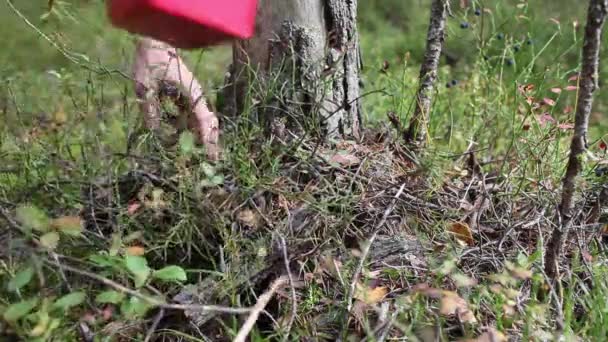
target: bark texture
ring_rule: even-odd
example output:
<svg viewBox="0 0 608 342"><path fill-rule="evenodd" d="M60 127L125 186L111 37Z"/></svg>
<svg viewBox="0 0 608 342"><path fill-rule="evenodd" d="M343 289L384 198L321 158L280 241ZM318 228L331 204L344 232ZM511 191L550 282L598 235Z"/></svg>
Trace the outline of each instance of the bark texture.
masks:
<svg viewBox="0 0 608 342"><path fill-rule="evenodd" d="M550 279L555 279L558 274L558 265L565 238L571 226L574 203L574 196L576 188L576 179L582 168L582 156L587 148L587 134L590 114L592 109L594 91L598 88L599 58L602 31L608 12L608 0L590 0L588 11L584 42L582 53L582 69L579 78L579 96L576 109L574 133L572 139L569 158L565 175L563 179L562 197L559 209L559 217L560 221L555 227L547 246L545 258L545 270Z"/></svg>
<svg viewBox="0 0 608 342"><path fill-rule="evenodd" d="M416 104L405 139L411 145L422 147L427 139L428 131L428 125L433 95L432 94L437 78L437 71L445 38L445 29L448 10L449 0L432 0L430 20L427 36L427 44L423 62L421 66L419 78L420 84L416 97Z"/></svg>
<svg viewBox="0 0 608 342"><path fill-rule="evenodd" d="M248 103L257 103L256 110L252 113L253 119L268 126L279 120L284 122L289 129L299 131L320 127L320 133L330 136L359 137L361 108L360 102L359 75L361 65L356 24L357 0L260 0L258 7L256 35L252 39L235 43L233 49L233 64L230 69L224 94L224 114L235 116L244 112Z"/></svg>

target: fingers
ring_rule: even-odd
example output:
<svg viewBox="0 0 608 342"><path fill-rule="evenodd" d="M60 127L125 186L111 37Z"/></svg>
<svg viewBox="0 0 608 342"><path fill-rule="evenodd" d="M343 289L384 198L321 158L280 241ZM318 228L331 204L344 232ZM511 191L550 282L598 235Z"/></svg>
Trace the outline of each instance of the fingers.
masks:
<svg viewBox="0 0 608 342"><path fill-rule="evenodd" d="M197 121L200 138L201 143L205 146L206 152L209 159L214 160L219 160L221 150L219 146L219 121L215 114L208 111L203 113L195 113Z"/></svg>
<svg viewBox="0 0 608 342"><path fill-rule="evenodd" d="M163 84L168 84L176 87L182 96L170 96L175 101L185 100L185 103L176 103L180 109L186 111L182 114L194 114L196 121L194 127L198 132L200 142L205 146L207 154L210 159L217 160L220 153L219 142L219 122L215 114L208 109L203 94L202 86L176 53L172 47L147 39L142 39L137 44L134 67L134 76L136 93L145 119L146 127L153 130L159 128L161 120L159 94Z"/></svg>

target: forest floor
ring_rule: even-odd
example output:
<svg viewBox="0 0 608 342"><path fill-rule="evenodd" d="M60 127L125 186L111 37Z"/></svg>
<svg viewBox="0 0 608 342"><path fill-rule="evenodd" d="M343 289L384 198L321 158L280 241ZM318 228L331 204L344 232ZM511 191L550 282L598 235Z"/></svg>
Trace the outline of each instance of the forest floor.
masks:
<svg viewBox="0 0 608 342"><path fill-rule="evenodd" d="M361 141L320 142L312 137L289 142L265 140L260 129L246 120L225 123L222 140L224 152L222 162L209 163L187 133L170 146L163 139L142 133L131 85L119 75L129 69L131 39L100 20L100 5L87 2L62 3L46 22L37 19L41 6L22 4L18 7L46 36L45 40L4 4L0 5L8 47L0 56L2 66L0 159L0 339L40 341L232 341L250 318L256 319L249 340L335 341L444 340L495 341L518 340L604 340L608 335L608 283L603 236L608 230L605 198L608 174L606 95L599 91L590 129L589 151L578 187L573 233L568 242L559 281L554 287L543 272L543 249L554 225L573 121L581 40L582 11L566 3L540 7L526 2L493 5L476 14L475 6L454 7L430 125L431 138L426 152L415 155L408 151L387 115L391 111L405 124L411 112L428 18L407 13L429 13L426 2L395 0L369 1L362 9L361 27L364 73L365 132ZM185 54L211 93L219 93L230 52L227 47Z"/></svg>

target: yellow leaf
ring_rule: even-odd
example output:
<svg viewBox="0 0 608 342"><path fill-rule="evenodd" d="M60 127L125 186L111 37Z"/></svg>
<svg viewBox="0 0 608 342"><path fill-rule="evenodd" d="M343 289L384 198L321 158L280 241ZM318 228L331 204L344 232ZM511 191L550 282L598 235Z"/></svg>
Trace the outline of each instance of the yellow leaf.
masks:
<svg viewBox="0 0 608 342"><path fill-rule="evenodd" d="M506 267L509 271L510 275L517 279L524 280L529 279L531 278L533 274L531 270L526 269L522 267L518 267L514 265L511 263L506 263Z"/></svg>
<svg viewBox="0 0 608 342"><path fill-rule="evenodd" d="M50 250L53 250L57 248L60 238L59 234L55 232L48 232L41 236L39 240L40 244L44 247Z"/></svg>
<svg viewBox="0 0 608 342"><path fill-rule="evenodd" d="M53 115L53 122L58 125L62 125L67 122L68 119L67 116L66 112L64 110L62 105L60 105Z"/></svg>
<svg viewBox="0 0 608 342"><path fill-rule="evenodd" d="M368 287L358 283L355 290L354 298L359 300L363 302L368 305L372 305L380 303L387 294L389 290L385 287L381 286L373 288Z"/></svg>
<svg viewBox="0 0 608 342"><path fill-rule="evenodd" d="M144 247L140 246L130 246L125 249L125 254L132 256L143 256L145 253L145 251Z"/></svg>
<svg viewBox="0 0 608 342"><path fill-rule="evenodd" d="M320 263L321 268L332 276L338 279L341 277L340 270L342 266L341 262L330 255L323 255L325 256L321 256L321 265Z"/></svg>
<svg viewBox="0 0 608 342"><path fill-rule="evenodd" d="M465 243L470 246L474 246L475 242L469 225L463 222L454 222L448 227L448 231L454 235L457 240Z"/></svg>
<svg viewBox="0 0 608 342"><path fill-rule="evenodd" d="M47 330L50 320L50 316L46 313L40 313L39 315L39 319L37 325L29 332L30 336L35 337L39 337L43 335Z"/></svg>
<svg viewBox="0 0 608 342"><path fill-rule="evenodd" d="M503 314L506 316L514 316L516 312L514 306L506 304L503 304Z"/></svg>
<svg viewBox="0 0 608 342"><path fill-rule="evenodd" d="M83 227L81 218L77 216L64 216L52 220L50 224L51 228L52 228L62 233L75 236L81 234Z"/></svg>
<svg viewBox="0 0 608 342"><path fill-rule="evenodd" d="M468 303L456 293L451 291L443 291L443 295L441 300L440 311L441 314L446 316L457 315L462 322L475 323L476 319L472 312L468 309Z"/></svg>
<svg viewBox="0 0 608 342"><path fill-rule="evenodd" d="M259 219L259 215L258 215L253 211L249 209L247 209L240 211L237 215L237 219L242 226L250 227L252 228L256 228L258 227Z"/></svg>
<svg viewBox="0 0 608 342"><path fill-rule="evenodd" d="M477 282L475 279L468 277L465 275L461 273L455 273L457 274L452 274L451 277L457 287L461 288L464 287L471 287L477 284Z"/></svg>

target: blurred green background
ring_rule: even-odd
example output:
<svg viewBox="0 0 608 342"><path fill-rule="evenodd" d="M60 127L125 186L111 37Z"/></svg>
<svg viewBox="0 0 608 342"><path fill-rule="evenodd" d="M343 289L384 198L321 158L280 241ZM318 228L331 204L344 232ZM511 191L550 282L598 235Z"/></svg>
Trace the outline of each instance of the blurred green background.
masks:
<svg viewBox="0 0 608 342"><path fill-rule="evenodd" d="M82 106L75 103L76 93L89 91L88 102L96 104L100 111L107 111L112 98L133 97L128 84L121 77L103 71L117 70L128 73L133 47L131 36L108 25L103 0L79 0L55 1L53 12L47 13L47 2L41 0L15 1L14 6L30 21L31 26L9 6L7 0L0 0L0 34L3 38L3 49L0 53L0 77L10 88L12 100L7 102L18 102L20 121L36 113L53 111L57 106ZM480 67L479 60L485 59L490 72L495 72L503 83L535 81L552 82L551 86L564 87L568 76L578 67L586 3L568 0L534 1L459 1L452 1L452 16L449 21L445 51L448 58L442 61L441 79L442 85L452 80L465 81L473 78ZM366 121L384 120L385 111L396 109L406 117L415 90L418 67L424 51L430 0L364 0L360 2L359 20L364 64L365 91L385 89L385 94L373 94L365 98ZM201 51L186 52L186 57L210 94L222 85L225 69L230 61L229 47L223 46ZM600 89L592 123L603 131L608 124L601 113L608 98ZM67 59L56 47L64 49L76 60L90 66L93 70L88 70ZM383 65L391 65L388 73L382 70ZM605 79L607 68L603 67L601 79ZM475 9L484 9L482 15L476 15ZM84 111L93 110L90 104ZM607 57L601 65L608 64Z"/></svg>

